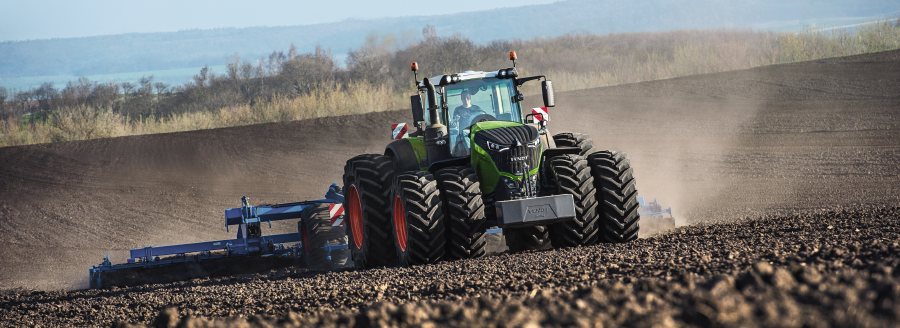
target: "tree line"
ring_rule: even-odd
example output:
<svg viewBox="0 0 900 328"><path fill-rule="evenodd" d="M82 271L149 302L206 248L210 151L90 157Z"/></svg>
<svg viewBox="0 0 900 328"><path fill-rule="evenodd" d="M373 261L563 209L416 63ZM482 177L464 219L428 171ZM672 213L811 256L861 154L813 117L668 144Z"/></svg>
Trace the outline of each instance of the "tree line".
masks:
<svg viewBox="0 0 900 328"><path fill-rule="evenodd" d="M0 87L0 119L29 116L33 119L47 118L56 109L80 106L111 109L114 113L133 119L156 118L201 111L212 111L270 101L275 97L288 98L309 94L318 90L333 90L359 84L387 87L397 94L412 94L413 84L409 64L414 61L419 62L420 78L471 70L491 71L511 66L507 52L514 50L519 53L520 75L548 74L560 91L724 71L778 63L894 49L900 47L900 19L891 19L853 33L837 31L800 34L728 29L608 34L572 33L557 37L526 40L497 40L480 45L460 35L438 36L434 27L427 24L413 40L400 41L391 34L370 33L360 47L349 50L344 65L337 62L329 49L316 47L314 51L300 54L293 45L286 51L275 51L251 62L235 54L229 59L224 73L216 74L206 66L187 83L177 86L155 80L153 76L145 76L134 82L101 83L82 77L59 88L49 82L28 90L12 90Z"/></svg>

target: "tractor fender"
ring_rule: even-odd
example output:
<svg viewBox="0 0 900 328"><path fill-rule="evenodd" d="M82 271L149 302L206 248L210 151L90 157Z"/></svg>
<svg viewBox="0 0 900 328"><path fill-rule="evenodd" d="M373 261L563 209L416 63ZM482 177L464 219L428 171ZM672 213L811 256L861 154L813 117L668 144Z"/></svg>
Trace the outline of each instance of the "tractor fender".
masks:
<svg viewBox="0 0 900 328"><path fill-rule="evenodd" d="M454 158L440 161L433 163L429 166L428 171L434 174L438 171L444 168L456 166L466 166L471 164L471 157L467 156L468 157Z"/></svg>
<svg viewBox="0 0 900 328"><path fill-rule="evenodd" d="M390 157L394 162L394 168L400 172L415 171L420 171L419 159L409 137L403 139L395 140L387 145L385 150L384 155Z"/></svg>
<svg viewBox="0 0 900 328"><path fill-rule="evenodd" d="M581 148L577 147L560 147L556 148L546 149L541 153L541 163L544 159L549 158L556 156L569 154L573 154L577 155L581 153Z"/></svg>

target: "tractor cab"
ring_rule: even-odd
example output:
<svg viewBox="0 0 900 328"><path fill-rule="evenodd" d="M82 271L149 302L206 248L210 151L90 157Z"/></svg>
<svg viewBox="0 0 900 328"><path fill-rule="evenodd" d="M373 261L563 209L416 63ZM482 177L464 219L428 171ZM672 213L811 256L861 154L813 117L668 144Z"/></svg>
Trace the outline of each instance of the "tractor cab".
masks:
<svg viewBox="0 0 900 328"><path fill-rule="evenodd" d="M481 122L494 121L503 121L505 126L522 126L530 123L521 106L524 97L517 88L528 81L542 79L542 89L545 108L554 106L552 83L542 76L518 78L518 72L515 66L515 53L511 52L510 58L513 62L513 67L490 72L478 71L466 71L458 74L434 76L420 81L416 80L417 95L411 97L411 102L415 125L418 129L416 136L423 136L426 144L430 141L435 147L428 147L427 164L458 158L470 157L474 143L471 133L472 127ZM544 137L546 122L541 122L535 126ZM412 62L411 69L417 74L418 64Z"/></svg>
<svg viewBox="0 0 900 328"><path fill-rule="evenodd" d="M509 78L498 78L499 72L466 71L462 73L450 76L450 83L435 89L435 96L439 102L446 105L441 107L439 116L442 122L446 122L451 150L451 157L465 157L470 155L470 146L469 139L471 126L479 122L492 121L504 121L522 123L523 119L520 104L516 99L517 91L513 80ZM445 76L437 76L430 79L433 84L440 85ZM424 124L429 125L433 123L426 119ZM428 96L426 91L426 102Z"/></svg>

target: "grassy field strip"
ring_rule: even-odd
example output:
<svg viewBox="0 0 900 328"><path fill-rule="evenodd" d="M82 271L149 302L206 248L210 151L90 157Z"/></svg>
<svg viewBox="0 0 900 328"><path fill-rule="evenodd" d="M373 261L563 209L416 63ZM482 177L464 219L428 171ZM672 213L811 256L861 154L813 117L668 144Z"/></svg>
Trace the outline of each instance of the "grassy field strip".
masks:
<svg viewBox="0 0 900 328"><path fill-rule="evenodd" d="M775 64L853 55L900 49L900 18L859 26L852 32L840 29L822 30L809 29L801 33L785 33L757 32L745 30L679 31L601 36L579 34L519 43L519 57L530 63L521 67L522 76L542 74L553 80L557 91L567 91L734 70ZM270 97L242 100L240 94L243 90L211 95L202 81L186 95L206 95L206 103L223 104L212 108L187 104L187 110L166 115L144 115L132 116L118 112L109 106L78 105L54 109L40 117L8 114L0 123L0 147L62 141L196 130L392 110L406 107L411 88L394 88L390 75L354 79L350 76L345 83L334 82L322 83L291 96L276 94ZM649 40L666 40L643 48L617 47L612 43L635 44ZM523 91L532 96L540 91L533 84ZM236 74L234 80L222 79L219 84L237 83L243 80ZM152 104L156 99L154 95L138 100ZM16 102L7 101L3 107L16 106ZM402 50L393 54L395 59L400 57ZM245 64L245 70L259 69Z"/></svg>

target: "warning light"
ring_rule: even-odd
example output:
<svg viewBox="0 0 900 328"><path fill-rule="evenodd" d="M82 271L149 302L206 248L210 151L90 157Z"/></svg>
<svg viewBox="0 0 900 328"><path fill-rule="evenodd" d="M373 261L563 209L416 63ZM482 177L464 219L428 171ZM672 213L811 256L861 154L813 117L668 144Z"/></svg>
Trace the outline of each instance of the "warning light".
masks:
<svg viewBox="0 0 900 328"><path fill-rule="evenodd" d="M514 61L515 60L517 59L517 55L515 51L511 51L509 54L509 59Z"/></svg>
<svg viewBox="0 0 900 328"><path fill-rule="evenodd" d="M411 65L411 70L413 71L417 71L419 68L417 62L412 62Z"/></svg>

